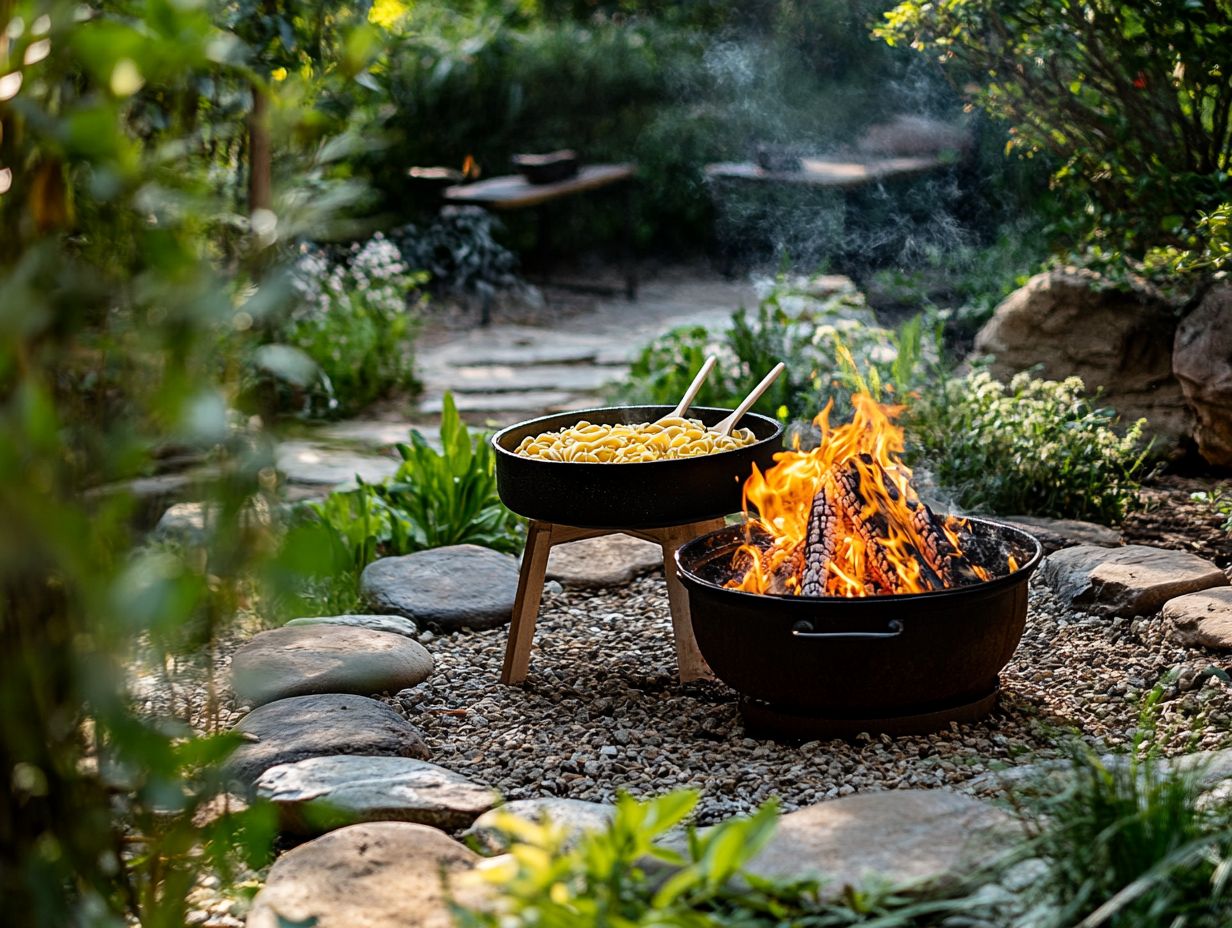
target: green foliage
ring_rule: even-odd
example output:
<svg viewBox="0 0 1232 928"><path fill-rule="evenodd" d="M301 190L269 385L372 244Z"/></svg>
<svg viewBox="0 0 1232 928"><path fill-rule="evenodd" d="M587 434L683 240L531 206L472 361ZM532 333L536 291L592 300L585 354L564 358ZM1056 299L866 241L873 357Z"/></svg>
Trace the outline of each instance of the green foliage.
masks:
<svg viewBox="0 0 1232 928"><path fill-rule="evenodd" d="M1225 532L1232 535L1232 494L1223 488L1218 488L1210 492L1200 491L1191 493L1192 500L1206 505L1212 513L1224 518L1222 527Z"/></svg>
<svg viewBox="0 0 1232 928"><path fill-rule="evenodd" d="M1169 767L1150 751L1143 731L1130 755L1107 764L1086 745L1076 749L1065 789L1034 805L1033 848L1048 869L1037 885L1052 909L1045 923L1051 928L1098 928L1136 928L1159 925L1211 928L1228 924L1232 914L1232 799L1204 796L1202 764Z"/></svg>
<svg viewBox="0 0 1232 928"><path fill-rule="evenodd" d="M1232 90L1226 50L1232 35L1232 6L1225 0L1198 2L1179 0L1134 4L1110 0L1082 3L1065 0L961 0L944 4L906 0L889 12L878 34L892 44L907 44L940 57L957 82L977 81L976 103L1014 126L1010 146L1029 154L1039 151L1052 153L1060 162L1054 181L1088 203L1082 230L1140 257L1151 246L1182 243L1201 215L1227 200L1227 176L1232 167Z"/></svg>
<svg viewBox="0 0 1232 928"><path fill-rule="evenodd" d="M905 423L910 461L927 466L941 487L952 494L961 509L1004 514L1025 514L1080 519L1117 524L1135 503L1147 452L1141 440L1145 419L1133 424L1122 435L1113 430L1117 420L1113 411L1095 407L1077 377L1058 382L1033 379L1028 373L1018 374L1005 386L985 372L976 372L925 391L908 408Z"/></svg>
<svg viewBox="0 0 1232 928"><path fill-rule="evenodd" d="M455 907L461 928L569 928L580 925L631 928L840 928L862 925L896 928L929 925L946 916L987 914L990 907L974 899L910 897L882 885L849 890L839 902L820 902L816 881L774 881L747 874L743 869L770 840L778 820L775 806L769 802L749 817L736 817L700 832L689 827L686 839L672 841L668 832L678 827L696 805L697 793L683 791L640 802L626 795L619 796L613 821L605 831L587 832L570 848L563 829L548 822L534 823L506 814L497 825L513 839L511 855L500 864L478 868L476 876L502 888L494 906L479 913Z"/></svg>
<svg viewBox="0 0 1232 928"><path fill-rule="evenodd" d="M524 537L521 520L501 504L496 490L494 453L485 433L472 434L459 416L451 394L446 393L440 428L441 452L437 452L419 431L411 430L410 443L397 445L404 462L391 480L378 484L359 483L357 489L332 492L324 501L307 503L299 510L289 545L313 549L315 557L294 564L294 571L308 580L300 592L284 600L276 610L280 615L309 614L303 610L333 609L346 613L358 604L358 581L364 567L379 557L399 555L450 545L473 543L507 553L519 553Z"/></svg>
<svg viewBox="0 0 1232 928"><path fill-rule="evenodd" d="M419 321L409 303L410 290L419 280L402 261L398 248L379 233L366 243L353 245L342 261L332 261L325 253L305 252L295 265L292 280L299 302L281 327L281 339L306 353L318 365L325 393L325 408L317 411L333 413L354 412L396 389L413 387L413 342Z"/></svg>
<svg viewBox="0 0 1232 928"><path fill-rule="evenodd" d="M785 361L787 369L753 408L759 412L784 419L811 419L830 401L842 412L849 412L848 399L854 370L862 371L887 395L905 395L922 383L937 354L939 333L923 318L912 319L896 332L878 325L859 294L849 289L821 296L807 279L779 279L771 286L752 317L742 309L733 314L731 326L718 335L702 327L676 329L644 349L634 361L619 398L623 402L675 405L708 354L717 354L718 362L695 402L702 406L734 407L778 361Z"/></svg>

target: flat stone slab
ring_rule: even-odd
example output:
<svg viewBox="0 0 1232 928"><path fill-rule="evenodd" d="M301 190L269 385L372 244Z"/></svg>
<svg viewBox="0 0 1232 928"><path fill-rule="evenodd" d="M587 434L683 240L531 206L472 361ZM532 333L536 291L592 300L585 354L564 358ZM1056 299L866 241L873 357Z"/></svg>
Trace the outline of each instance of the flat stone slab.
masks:
<svg viewBox="0 0 1232 928"><path fill-rule="evenodd" d="M949 884L967 875L970 869L1021 841L1021 831L1010 816L991 804L945 789L899 790L856 794L807 807L783 816L772 839L746 868L752 875L781 879L814 878L823 880L822 893L829 897L839 896L845 886L857 887L871 879L887 881L895 885L930 886Z"/></svg>
<svg viewBox="0 0 1232 928"><path fill-rule="evenodd" d="M511 814L532 822L539 823L546 819L566 829L566 844L571 846L585 833L606 829L615 815L615 806L582 800L550 797L510 801L484 813L463 833L463 837L473 837L487 854L500 854L508 849L506 838L495 826L502 814Z"/></svg>
<svg viewBox="0 0 1232 928"><path fill-rule="evenodd" d="M454 396L456 409L461 413L486 412L526 412L538 415L542 410L550 409L569 402L574 398L574 394L557 390L524 390L514 392L484 393L459 393ZM425 414L440 414L443 409L443 396L426 396L417 407L419 412Z"/></svg>
<svg viewBox="0 0 1232 928"><path fill-rule="evenodd" d="M341 626L366 629L400 635L410 638L416 638L419 630L415 623L405 617L396 615L352 614L343 615L306 617L295 618L285 623L285 627L296 627L320 625Z"/></svg>
<svg viewBox="0 0 1232 928"><path fill-rule="evenodd" d="M555 546L550 552L546 573L547 579L554 579L571 588L591 588L620 585L639 575L663 566L663 554L660 546L652 542L622 534L615 534L570 542Z"/></svg>
<svg viewBox="0 0 1232 928"><path fill-rule="evenodd" d="M1232 649L1232 587L1224 586L1179 596L1166 602L1160 616L1170 624L1173 638L1183 645L1222 649Z"/></svg>
<svg viewBox="0 0 1232 928"><path fill-rule="evenodd" d="M368 566L361 575L361 595L372 610L400 615L419 623L446 631L463 628L482 629L498 627L510 622L518 580L518 563L516 558L480 546L467 544L438 548L402 556L378 559Z"/></svg>
<svg viewBox="0 0 1232 928"><path fill-rule="evenodd" d="M419 643L402 635L368 629L325 624L278 628L258 634L236 651L231 662L231 684L240 700L249 705L260 705L287 697L327 693L350 693L360 695L399 691L416 685L432 674L433 658Z"/></svg>
<svg viewBox="0 0 1232 928"><path fill-rule="evenodd" d="M439 430L434 426L413 425L408 422L394 422L379 420L354 419L341 421L313 429L312 435L328 441L352 443L378 449L389 449L400 443L410 443L409 434L412 428L418 431L434 446L439 446Z"/></svg>
<svg viewBox="0 0 1232 928"><path fill-rule="evenodd" d="M357 476L367 483L377 483L393 476L400 466L400 461L391 456L359 453L351 450L335 448L306 441L287 441L279 444L276 454L276 468L284 473L289 483L316 486L332 486L354 482Z"/></svg>
<svg viewBox="0 0 1232 928"><path fill-rule="evenodd" d="M288 851L272 866L264 887L255 897L246 922L247 928L410 928L453 928L456 924L448 906L446 878L470 871L481 858L433 827L403 822L380 822L354 825L335 831Z"/></svg>
<svg viewBox="0 0 1232 928"><path fill-rule="evenodd" d="M1041 543L1046 553L1077 545L1087 545L1103 547L1113 547L1121 545L1121 535L1116 529L1084 521L1030 516L1015 515L1011 516L990 516L990 518L1017 526L1035 536Z"/></svg>
<svg viewBox="0 0 1232 928"><path fill-rule="evenodd" d="M371 698L347 694L329 694L293 697L276 701L255 709L237 723L234 730L251 739L236 749L227 760L225 769L228 777L249 788L269 768L314 757L345 754L408 757L426 760L430 753L418 730L391 708Z"/></svg>
<svg viewBox="0 0 1232 928"><path fill-rule="evenodd" d="M627 374L627 367L602 367L586 364L582 365L545 365L530 367L510 365L472 365L455 367L449 373L450 387L456 394L544 391L594 392Z"/></svg>
<svg viewBox="0 0 1232 928"><path fill-rule="evenodd" d="M283 830L299 834L314 835L347 825L376 821L408 821L449 831L465 828L499 801L499 793L435 764L407 757L338 755L312 758L268 769L256 782L257 797L271 800L278 809Z"/></svg>
<svg viewBox="0 0 1232 928"><path fill-rule="evenodd" d="M1134 545L1112 548L1085 545L1062 549L1048 556L1041 568L1041 578L1055 592L1075 606L1097 614L1124 616L1154 614L1167 600L1186 594L1228 584L1228 579L1216 565L1191 553Z"/></svg>

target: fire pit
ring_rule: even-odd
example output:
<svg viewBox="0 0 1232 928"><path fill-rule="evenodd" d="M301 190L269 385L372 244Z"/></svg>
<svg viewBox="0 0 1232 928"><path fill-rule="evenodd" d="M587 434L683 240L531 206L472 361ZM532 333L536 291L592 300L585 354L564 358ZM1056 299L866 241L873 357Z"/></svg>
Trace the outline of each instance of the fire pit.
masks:
<svg viewBox="0 0 1232 928"><path fill-rule="evenodd" d="M996 705L999 671L1008 663L1022 635L1027 611L1027 581L1043 554L1039 542L1023 531L991 521L937 516L917 497L901 459L902 433L890 420L892 412L865 395L856 395L854 421L831 430L826 410L817 420L822 440L815 450L782 452L765 474L756 468L745 486L746 508L755 507L759 515L692 540L677 551L677 573L688 593L691 620L699 650L716 675L743 695L742 708L748 727L774 734L807 737L853 735L859 732L920 733L983 717Z"/></svg>

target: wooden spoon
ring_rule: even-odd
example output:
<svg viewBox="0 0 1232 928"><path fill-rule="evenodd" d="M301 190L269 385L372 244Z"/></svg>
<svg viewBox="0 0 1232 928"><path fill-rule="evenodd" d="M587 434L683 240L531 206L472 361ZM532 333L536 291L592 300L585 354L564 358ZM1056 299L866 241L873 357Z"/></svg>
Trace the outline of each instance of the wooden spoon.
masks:
<svg viewBox="0 0 1232 928"><path fill-rule="evenodd" d="M706 358L701 368L686 391L677 407L671 412L660 418L656 423L671 418L681 418L691 404L716 363L716 358L713 354Z"/></svg>
<svg viewBox="0 0 1232 928"><path fill-rule="evenodd" d="M715 425L710 427L709 430L723 436L729 435L734 426L779 376L785 368L785 363L779 362L745 398L735 410L727 417Z"/></svg>

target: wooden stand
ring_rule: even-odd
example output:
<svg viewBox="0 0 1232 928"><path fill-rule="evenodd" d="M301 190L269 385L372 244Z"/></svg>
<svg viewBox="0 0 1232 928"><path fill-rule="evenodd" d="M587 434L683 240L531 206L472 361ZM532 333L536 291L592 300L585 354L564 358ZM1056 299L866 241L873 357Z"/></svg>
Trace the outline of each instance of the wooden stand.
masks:
<svg viewBox="0 0 1232 928"><path fill-rule="evenodd" d="M712 674L698 649L693 635L686 591L676 576L674 559L675 551L688 540L722 527L725 523L722 517L683 525L640 529L589 529L533 520L529 524L501 678L501 683L513 685L524 681L528 672L530 654L550 549L560 543L614 534L624 534L658 543L662 549L679 675L681 682L711 678Z"/></svg>

